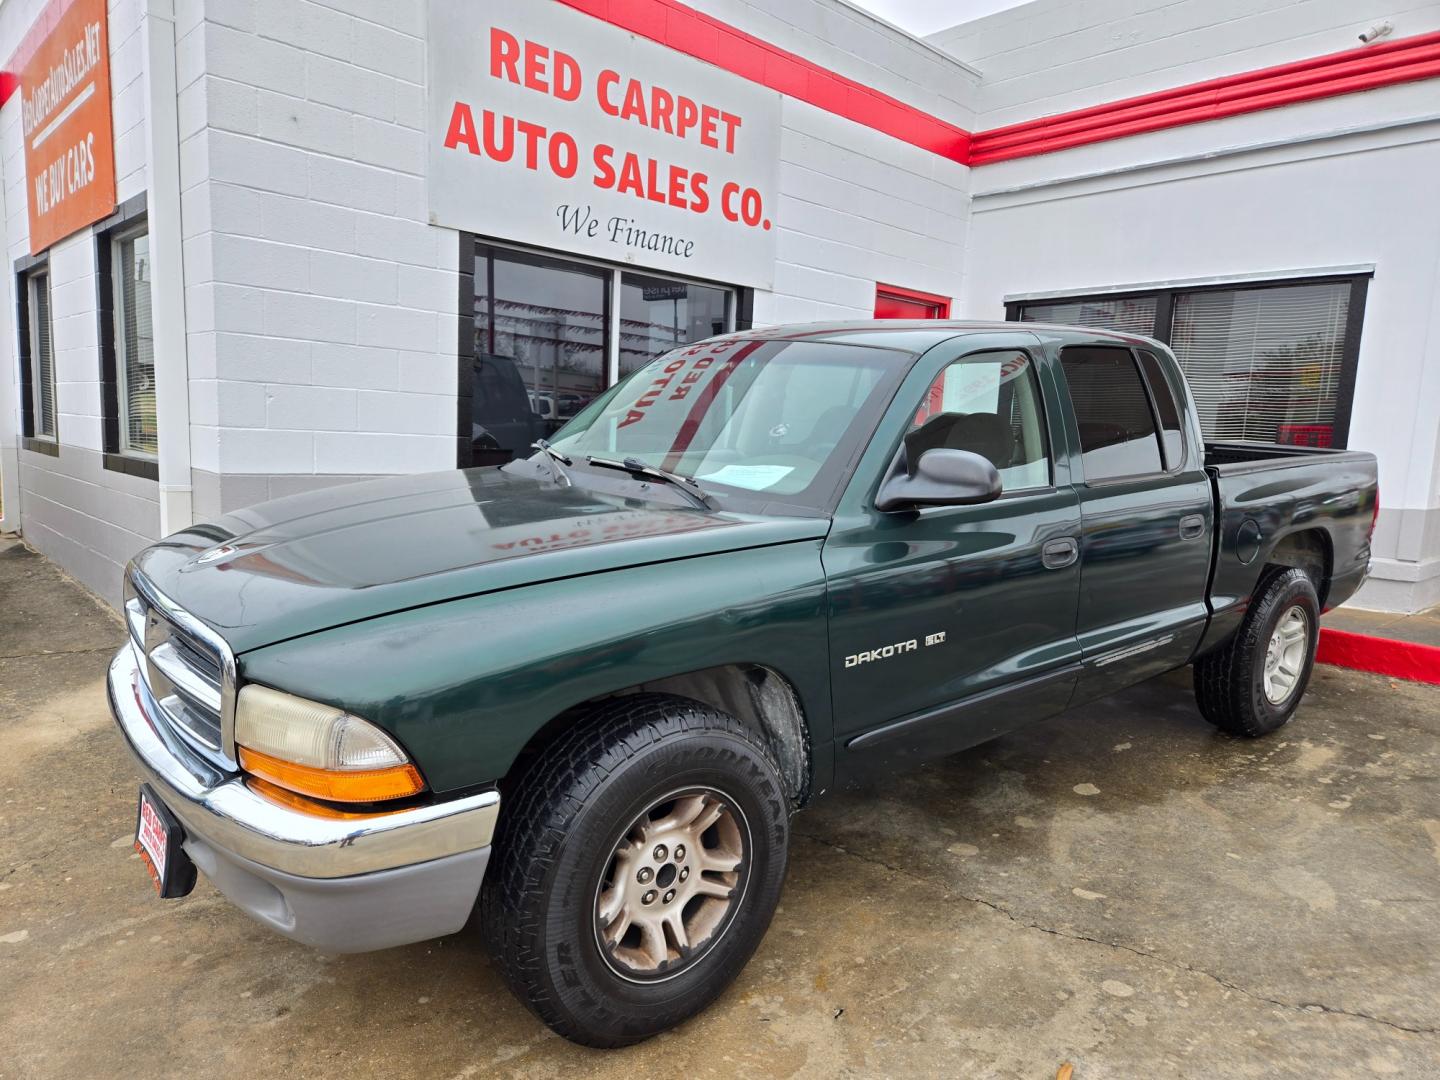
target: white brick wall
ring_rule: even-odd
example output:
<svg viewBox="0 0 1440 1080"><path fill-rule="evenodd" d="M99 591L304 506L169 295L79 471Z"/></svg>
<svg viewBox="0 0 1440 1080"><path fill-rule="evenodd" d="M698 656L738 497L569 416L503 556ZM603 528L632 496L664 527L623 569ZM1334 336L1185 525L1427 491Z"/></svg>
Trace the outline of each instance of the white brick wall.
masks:
<svg viewBox="0 0 1440 1080"><path fill-rule="evenodd" d="M968 169L790 98L782 103L783 120L775 286L773 293L756 295L755 316L759 323L872 317L877 281L952 297L960 294L968 198Z"/></svg>
<svg viewBox="0 0 1440 1080"><path fill-rule="evenodd" d="M454 464L458 234L426 221L425 0L176 0L177 73L193 470L216 480L197 512L333 478L445 468ZM1431 81L969 171L961 166L793 99L783 99L775 288L754 298L757 323L870 316L877 281L958 298L956 315L996 315L1004 292L1331 263L1387 262L1372 288L1354 433L1387 449L1385 490L1397 492L1404 514L1440 508L1440 445L1432 422L1439 384L1423 366L1424 299L1434 297L1434 200L1408 186L1433 178L1435 137L1420 125L1393 146L1346 144L1288 159L1289 147L1196 168L1177 165L1118 180L1070 180L1190 151L1337 130L1369 116L1434 112ZM1387 17L1401 36L1440 28L1440 6L1419 0L1306 0L1258 6L1238 0L1039 0L935 37L961 63L835 0L690 0L696 7L763 39L967 129L979 129L1351 46L1358 30ZM51 249L61 457L18 452L26 536L113 599L122 560L159 531L155 483L102 470L93 238L87 229ZM142 0L109 0L112 100L119 200L147 189ZM12 262L29 250L18 97L0 111L6 254ZM13 51L46 0L7 0L0 8L0 48ZM6 271L0 329L15 344L13 275ZM1384 185L1402 185L1375 215L1346 214ZM1138 213L1152 228L1146 245L1115 244ZM1364 380L1366 365L1404 362L1406 377ZM1398 382L1422 389L1398 407L1388 389ZM1351 157L1366 163L1369 188L1346 189L1359 173Z"/></svg>
<svg viewBox="0 0 1440 1080"><path fill-rule="evenodd" d="M182 136L185 140L187 280L192 314L192 354L197 467L229 473L372 473L448 467L453 463L457 233L426 224L423 0L205 0L207 22L194 28L181 47L203 59L182 65ZM964 168L806 105L785 101L776 290L755 300L758 322L869 316L877 279L952 296L959 291L966 179ZM971 81L959 64L858 12L824 0L717 0L703 9L956 123L968 124ZM263 386L264 412L238 388L252 384ZM266 441L268 431L291 433L278 442Z"/></svg>
<svg viewBox="0 0 1440 1080"><path fill-rule="evenodd" d="M1035 0L931 35L930 42L980 71L975 127L980 130L1359 46L1357 35L1378 21L1391 20L1399 37L1440 30L1440 7L1431 0L1298 0L1292 3L1257 4L1252 0L1103 0L1081 4L1070 0Z"/></svg>
<svg viewBox="0 0 1440 1080"><path fill-rule="evenodd" d="M857 8L834 0L690 0L691 6L774 45L967 129L973 128L978 78L958 65L943 50L913 38Z"/></svg>
<svg viewBox="0 0 1440 1080"><path fill-rule="evenodd" d="M60 457L18 451L20 492L6 492L6 498L20 507L19 524L27 539L103 596L118 601L121 567L131 554L159 537L159 512L155 482L103 470L94 238L87 228L55 244L49 253L56 381L55 388ZM147 164L143 46L140 34L143 0L109 0L108 29L117 202L147 190ZM0 111L0 160L3 164L5 277L0 325L7 343L5 354L13 372L16 341L14 263L29 254L28 204L21 126L21 102L18 93ZM45 6L44 0L8 0L0 9L0 49L10 56ZM5 418L0 430L19 432L19 393L15 393L15 414Z"/></svg>
<svg viewBox="0 0 1440 1080"><path fill-rule="evenodd" d="M422 0L381 3L370 0L205 0L206 22L195 26L185 45L201 55L181 93L190 187L185 209L192 345L214 360L203 375L192 355L194 421L214 443L214 454L198 454L194 467L229 474L359 474L448 467L454 463L456 236L428 225L424 197L424 22Z"/></svg>

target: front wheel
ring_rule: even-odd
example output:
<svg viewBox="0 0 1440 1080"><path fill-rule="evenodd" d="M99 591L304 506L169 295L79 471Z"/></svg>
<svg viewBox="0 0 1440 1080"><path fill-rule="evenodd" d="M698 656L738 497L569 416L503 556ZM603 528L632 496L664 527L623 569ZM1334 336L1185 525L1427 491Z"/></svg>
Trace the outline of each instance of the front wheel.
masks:
<svg viewBox="0 0 1440 1080"><path fill-rule="evenodd" d="M1319 606L1313 582L1303 570L1277 570L1261 581L1254 602L1235 635L1226 644L1202 657L1195 665L1194 683L1197 702L1204 717L1217 727L1232 734L1255 737L1274 731L1289 721L1302 698L1312 671L1318 639Z"/></svg>
<svg viewBox="0 0 1440 1080"><path fill-rule="evenodd" d="M611 1047L637 1042L679 1023L707 1006L741 970L766 931L780 894L787 861L789 806L778 769L755 733L723 713L681 697L639 695L610 702L540 754L519 780L515 796L504 812L481 902L481 917L492 952L512 989L555 1031L586 1046Z"/></svg>

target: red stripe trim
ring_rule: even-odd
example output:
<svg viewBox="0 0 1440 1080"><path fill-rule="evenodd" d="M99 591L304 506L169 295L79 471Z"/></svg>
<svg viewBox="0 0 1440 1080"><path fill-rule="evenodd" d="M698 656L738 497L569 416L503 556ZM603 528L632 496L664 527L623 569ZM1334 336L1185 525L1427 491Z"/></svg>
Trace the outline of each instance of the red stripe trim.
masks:
<svg viewBox="0 0 1440 1080"><path fill-rule="evenodd" d="M558 0L575 9L827 111L963 164L977 166L1292 104L1440 76L1440 32L1419 35L1200 82L972 134L891 97L821 67L674 0Z"/></svg>
<svg viewBox="0 0 1440 1080"><path fill-rule="evenodd" d="M674 0L557 0L591 16L809 104L959 163L978 166L1318 99L1440 76L1440 31L1219 78L976 133L972 133L753 36ZM0 76L0 106L19 90L18 72L74 0L53 0L36 20Z"/></svg>
<svg viewBox="0 0 1440 1080"><path fill-rule="evenodd" d="M575 9L774 90L962 164L969 154L970 133L959 127L751 35L674 0L558 0Z"/></svg>
<svg viewBox="0 0 1440 1080"><path fill-rule="evenodd" d="M1322 627L1316 657L1318 662L1420 682L1440 684L1440 648L1417 643L1383 638Z"/></svg>
<svg viewBox="0 0 1440 1080"><path fill-rule="evenodd" d="M968 164L976 166L1291 104L1440 76L1440 32L1325 55L1170 89L1076 111L1049 116L973 134Z"/></svg>

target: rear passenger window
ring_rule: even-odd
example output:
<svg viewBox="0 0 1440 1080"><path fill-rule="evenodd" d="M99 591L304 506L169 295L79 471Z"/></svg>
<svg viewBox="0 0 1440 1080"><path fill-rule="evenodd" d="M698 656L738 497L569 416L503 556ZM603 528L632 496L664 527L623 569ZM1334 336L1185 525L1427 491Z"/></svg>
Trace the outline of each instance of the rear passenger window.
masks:
<svg viewBox="0 0 1440 1080"><path fill-rule="evenodd" d="M1146 389L1131 351L1123 348L1083 346L1062 349L1061 361L1078 422L1086 481L1092 481L1162 472L1163 467L1155 420Z"/></svg>
<svg viewBox="0 0 1440 1080"><path fill-rule="evenodd" d="M1184 444L1181 422L1177 406L1159 359L1152 353L1140 351L1139 355L1141 363L1160 424L1165 467L1173 472L1183 464Z"/></svg>

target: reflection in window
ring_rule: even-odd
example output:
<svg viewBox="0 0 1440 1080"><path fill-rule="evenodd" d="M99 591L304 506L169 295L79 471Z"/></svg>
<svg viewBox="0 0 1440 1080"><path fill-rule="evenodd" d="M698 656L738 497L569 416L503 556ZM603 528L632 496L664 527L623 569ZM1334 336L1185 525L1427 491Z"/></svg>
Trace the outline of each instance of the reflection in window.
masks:
<svg viewBox="0 0 1440 1080"><path fill-rule="evenodd" d="M500 464L517 455L525 457L534 439L551 436L605 387L607 272L526 253L481 248L476 256L475 361L472 404L474 464Z"/></svg>
<svg viewBox="0 0 1440 1080"><path fill-rule="evenodd" d="M478 466L497 465L528 455L535 440L552 437L612 384L612 375L624 378L667 352L728 331L734 319L736 291L722 287L693 284L648 274L632 273L544 254L479 243L475 246L474 293L474 352L470 375L472 463Z"/></svg>
<svg viewBox="0 0 1440 1080"><path fill-rule="evenodd" d="M1216 440L1245 440L1329 447L1333 442L1351 289L1349 281L1290 286L1206 291L1176 296L1172 346L1189 383L1206 436Z"/></svg>
<svg viewBox="0 0 1440 1080"><path fill-rule="evenodd" d="M30 378L31 382L33 429L36 436L49 439L56 439L56 417L55 376L50 303L50 279L48 271L37 271L28 275L30 335Z"/></svg>
<svg viewBox="0 0 1440 1080"><path fill-rule="evenodd" d="M1357 362L1345 343L1358 337L1358 317L1363 309L1364 278L1166 290L1117 297L1059 298L1016 304L1019 320L1076 325L1154 337L1171 344L1185 377L1206 439L1258 441L1325 447L1334 446L1344 425L1342 397L1347 365Z"/></svg>
<svg viewBox="0 0 1440 1080"><path fill-rule="evenodd" d="M1152 352L1140 351L1138 355L1147 381L1160 423L1166 468L1173 471L1182 464L1184 453L1183 425L1179 410L1159 359Z"/></svg>
<svg viewBox="0 0 1440 1080"><path fill-rule="evenodd" d="M555 445L579 462L589 455L613 458L629 457L695 478L712 490L782 496L815 506L827 498L850 449L873 429L875 415L888 399L884 391L904 370L909 354L880 348L758 338L725 340L684 349L650 365L567 432Z"/></svg>
<svg viewBox="0 0 1440 1080"><path fill-rule="evenodd" d="M1154 415L1131 350L1122 348L1081 346L1061 349L1061 362L1075 412L1081 443L1086 481L1091 481L1161 472L1161 456Z"/></svg>
<svg viewBox="0 0 1440 1080"><path fill-rule="evenodd" d="M1025 352L998 351L973 354L951 364L935 379L914 418L911 430L920 434L907 439L907 444L921 451L938 448L965 450L982 456L997 466L1005 492L1047 486L1051 478L1034 364Z"/></svg>
<svg viewBox="0 0 1440 1080"><path fill-rule="evenodd" d="M675 347L724 333L727 325L727 290L648 276L627 273L622 276L620 307L620 374L622 378Z"/></svg>
<svg viewBox="0 0 1440 1080"><path fill-rule="evenodd" d="M1023 304L1020 313L1021 321L1078 326L1152 337L1156 332L1157 298L1153 294L1133 297L1101 298L1074 301L1064 300Z"/></svg>
<svg viewBox="0 0 1440 1080"><path fill-rule="evenodd" d="M113 243L112 264L115 281L117 372L120 382L119 400L121 449L126 452L153 455L158 452L154 365L154 344L151 313L151 276L147 234L143 232L116 239Z"/></svg>

